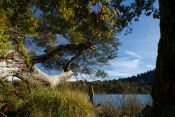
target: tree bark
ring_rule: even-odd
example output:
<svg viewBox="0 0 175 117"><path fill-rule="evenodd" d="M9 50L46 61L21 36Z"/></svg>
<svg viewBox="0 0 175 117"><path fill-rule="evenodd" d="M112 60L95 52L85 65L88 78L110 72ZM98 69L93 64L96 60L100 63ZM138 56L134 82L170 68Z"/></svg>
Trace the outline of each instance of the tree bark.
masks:
<svg viewBox="0 0 175 117"><path fill-rule="evenodd" d="M74 73L70 70L65 72L63 72L57 75L49 75L43 72L38 68L34 66L32 69L34 71L30 72L25 72L15 75L17 77L24 81L25 81L32 84L37 84L37 80L38 81L44 82L43 83L48 85L52 88L55 88L58 84L66 82L73 74Z"/></svg>
<svg viewBox="0 0 175 117"><path fill-rule="evenodd" d="M175 11L174 9L175 5L175 1L173 0L159 0L160 14L160 40L158 46L158 53L156 65L156 74L155 79L153 85L152 98L153 96L153 106L156 111L160 113L160 116L164 111L161 110L167 108L171 108L172 109L175 104L175 59Z"/></svg>
<svg viewBox="0 0 175 117"><path fill-rule="evenodd" d="M27 65L23 57L18 53L12 50L11 51L10 49L10 54L7 54L6 55L2 57L1 55L0 60L0 78L11 76L13 76L17 74L27 70ZM7 52L8 53L9 53L9 51ZM14 54L11 54L12 53Z"/></svg>
<svg viewBox="0 0 175 117"><path fill-rule="evenodd" d="M13 56L6 56L5 58L3 57L0 58L0 78L4 78L10 76L15 76L22 80L27 82L30 83L34 84L36 81L40 81L44 82L48 84L53 88L59 84L63 82L66 82L73 74L73 72L69 69L66 71L57 75L53 75L53 76L47 74L43 72L36 67L34 65L30 70L27 66L25 59L17 52L13 51Z"/></svg>

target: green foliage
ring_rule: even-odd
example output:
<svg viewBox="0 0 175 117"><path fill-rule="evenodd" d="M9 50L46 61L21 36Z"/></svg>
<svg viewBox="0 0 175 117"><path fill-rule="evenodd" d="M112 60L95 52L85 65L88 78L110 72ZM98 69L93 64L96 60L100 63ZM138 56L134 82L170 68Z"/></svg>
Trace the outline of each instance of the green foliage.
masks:
<svg viewBox="0 0 175 117"><path fill-rule="evenodd" d="M65 37L72 43L78 44L83 43L90 42L98 48L94 52L90 51L86 51L86 54L83 55L83 57L78 57L81 59L88 58L94 58L92 62L88 65L99 65L95 63L98 63L103 66L110 59L114 58L114 56L108 57L109 56L116 54L115 51L117 47L118 40L115 37L117 30L118 26L113 26L117 19L116 11L111 6L111 10L108 6L110 3L105 1L105 4L101 4L98 10L95 10L94 5L97 5L101 3L101 1L90 1L64 0L55 1L51 0L39 0L36 2L29 0L22 1L20 0L11 0L7 1L1 1L0 5L2 9L7 15L6 19L8 20L9 26L10 31L9 32L3 29L3 33L1 30L0 35L3 34L5 41L9 43L7 39L11 38L14 45L17 45L17 51L21 53L26 59L28 65L30 68L30 58L27 52L23 43L26 37L26 34L30 36L35 38L35 43L43 47L47 50L51 50L55 48L56 44L56 40L55 35L58 34ZM50 68L54 68L59 70L63 70L61 69L55 68L55 64L59 64L59 68L63 68L67 61L69 61L70 57L65 57L70 55L73 56L77 54L81 50L73 51L66 51L65 54L60 53L59 59L51 59L52 64L46 63ZM90 74L90 72L85 71L93 71L91 67L79 67L78 72L82 72ZM78 67L87 62L81 62L77 59L75 62ZM110 51L107 49L101 49L104 47L100 44L106 44L103 42L107 42L106 47L114 51ZM98 58L97 54L99 55L104 51L103 57L102 55ZM61 61L65 61L65 64L60 65ZM4 42L2 47L7 48L4 44ZM98 41L103 41L100 43L96 42ZM11 37L7 36L10 34ZM36 15L41 14L38 16Z"/></svg>
<svg viewBox="0 0 175 117"><path fill-rule="evenodd" d="M26 49L24 45L23 41L25 37L24 34L34 33L34 32L38 27L38 22L37 20L29 8L31 8L31 2L30 0L26 1L10 0L8 1L2 1L0 4L1 7L0 12L0 27L1 25L0 32L0 54L2 54L6 52L8 50L14 48L12 49L16 49L15 47L17 44L17 51L21 53L24 57L26 60L26 62L29 67L31 66L30 62L30 58ZM12 45L11 46L11 41L14 44Z"/></svg>
<svg viewBox="0 0 175 117"><path fill-rule="evenodd" d="M13 25L15 25L15 27L19 28L23 31L27 33L34 33L34 32L38 27L38 22L36 18L35 18L33 14L29 13L25 13L23 14L19 14L14 20Z"/></svg>
<svg viewBox="0 0 175 117"><path fill-rule="evenodd" d="M11 48L11 45L9 41L9 35L5 33L7 32L5 31L8 31L7 21L6 12L2 9L0 7L0 55L2 55L6 52L5 51Z"/></svg>
<svg viewBox="0 0 175 117"><path fill-rule="evenodd" d="M147 2L140 1L136 1L132 3L127 5L123 4L123 0L116 1L114 0L73 0L39 0L35 1L31 0L7 0L9 1L2 0L0 3L1 8L6 15L4 15L8 22L8 27L9 31L4 30L0 31L0 39L3 35L3 42L0 47L0 48L5 49L9 49L9 41L13 42L13 45L18 45L17 51L23 54L26 59L28 65L30 68L30 58L25 48L24 43L27 35L34 39L33 43L46 49L45 52L50 52L46 50L54 50L58 45L56 35L60 34L59 35L64 37L72 43L77 45L81 43L93 43L91 44L97 48L92 50L90 48L82 52L80 56L74 61L75 66L78 66L76 71L83 74L94 74L97 72L96 76L100 75L103 77L107 74L98 71L99 67L108 64L108 61L116 57L117 51L119 44L116 34L120 32L130 23L133 18L138 18L141 14L141 10L144 9L149 16L150 9L151 10L155 11L152 6L155 0L147 0ZM69 50L68 51L66 47L62 52L57 53L49 60L47 62L42 64L48 69L55 69L61 71L70 60L72 56L73 57L77 55L81 50ZM7 40L10 38L12 40ZM4 22L5 20L1 20Z"/></svg>
<svg viewBox="0 0 175 117"><path fill-rule="evenodd" d="M67 20L65 21L72 20L70 19L75 17L75 14L74 16L75 12L74 9L78 7L80 7L76 4L74 3L77 1L71 0L72 1L64 0L60 0L58 3L57 9L59 10L60 14L61 16L62 14L63 19ZM68 3L70 4L67 4Z"/></svg>
<svg viewBox="0 0 175 117"><path fill-rule="evenodd" d="M0 102L0 107L6 104L7 106L8 104L9 110L10 111L15 111L22 105L23 101L23 100L19 98L19 97L15 95L15 91L16 91L13 87L13 86L9 81L2 79L0 81L0 90L1 88L0 93L0 99L1 97Z"/></svg>
<svg viewBox="0 0 175 117"><path fill-rule="evenodd" d="M84 43L85 41L84 37L81 32L76 31L72 30L69 30L68 33L68 37L70 38L70 42L73 43L79 44L80 43Z"/></svg>
<svg viewBox="0 0 175 117"><path fill-rule="evenodd" d="M106 72L102 70L98 70L96 73L96 77L99 77L104 78L108 75L107 74Z"/></svg>
<svg viewBox="0 0 175 117"><path fill-rule="evenodd" d="M113 26L118 19L116 11L110 4L110 3L105 0L103 5L100 1L95 1L93 2L89 0L84 1L78 0L73 0L45 1L39 0L36 9L37 10L41 11L41 16L38 18L40 19L39 26L39 30L36 30L41 34L35 41L38 45L47 48L46 50L51 50L55 48L56 43L56 38L49 39L52 37L47 34L53 34L51 35L59 34L67 39L72 43L78 44L83 43L89 42L96 47L96 50L92 50L88 49L88 51L83 52L81 56L77 58L74 62L78 68L77 72L85 74L91 74L95 73L93 67L94 66L102 66L108 63L107 61L115 57L117 48L119 44L118 43L118 39L116 39L116 34L119 30L120 24ZM56 69L61 70L70 59L70 56L75 56L81 49L76 51L66 50L65 48L64 52L57 53L59 55L47 61L44 65L47 69L51 69L55 68ZM95 6L97 5L102 4L96 9ZM49 43L52 41L54 43L53 46Z"/></svg>
<svg viewBox="0 0 175 117"><path fill-rule="evenodd" d="M30 68L32 65L30 58L30 54L29 56L28 51L25 47L22 41L19 41L17 44L17 51L23 55L26 61L28 67Z"/></svg>
<svg viewBox="0 0 175 117"><path fill-rule="evenodd" d="M31 8L32 10L32 5L33 5L31 0L22 0L24 1L18 0L10 0L8 1L2 1L0 4L1 8L5 10L3 11L6 11L7 17L7 19L9 23L10 28L12 28L16 30L16 31L20 31L17 29L19 29L22 31L20 32L24 32L28 34L30 33L34 33L35 29L39 28L38 27L38 22L36 18L33 14ZM16 34L12 35L12 38L14 35ZM17 36L19 36L18 33Z"/></svg>

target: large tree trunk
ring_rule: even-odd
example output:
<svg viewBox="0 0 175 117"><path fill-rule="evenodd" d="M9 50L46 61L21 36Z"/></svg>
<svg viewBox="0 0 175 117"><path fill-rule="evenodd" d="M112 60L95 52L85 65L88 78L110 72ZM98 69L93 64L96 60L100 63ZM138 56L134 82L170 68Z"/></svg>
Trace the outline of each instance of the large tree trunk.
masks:
<svg viewBox="0 0 175 117"><path fill-rule="evenodd" d="M160 10L160 31L161 35L160 40L158 46L158 54L156 66L156 75L155 80L153 84L153 89L152 93L153 101L153 106L155 110L155 112L160 112L161 115L162 113L166 112L161 110L168 109L167 113L171 107L172 110L175 106L175 61L175 10L173 10L175 6L175 1L173 0L159 0ZM169 116L167 115L166 115L167 117Z"/></svg>
<svg viewBox="0 0 175 117"><path fill-rule="evenodd" d="M70 70L68 70L64 72L57 75L53 75L53 76L47 74L41 71L41 70L34 66L30 69L27 66L25 59L19 53L12 50L6 53L9 53L2 57L1 55L0 58L0 78L5 78L9 76L15 76L28 83L37 83L37 81L40 81L45 83L51 86L52 88L63 82L66 82L73 74L74 73Z"/></svg>
<svg viewBox="0 0 175 117"><path fill-rule="evenodd" d="M52 87L54 87L63 82L66 82L73 74L73 73L70 67L71 67L71 65L78 57L82 55L83 52L89 49L94 50L95 48L95 47L92 43L88 43L88 42L86 43L76 44L72 44L60 45L56 48L55 48L51 51L45 54L38 56L32 57L31 60L31 64L42 63L54 56L55 56L55 54L66 50L77 51L77 54L70 59L66 64L64 67L64 72L60 74L53 76L48 75L43 72L34 66L32 68L28 67L25 60L23 56L22 56L17 52L16 52L13 50L8 51L5 55L0 55L0 78L6 77L9 76L15 76L27 82L35 83L36 80L39 80L45 82L51 86Z"/></svg>

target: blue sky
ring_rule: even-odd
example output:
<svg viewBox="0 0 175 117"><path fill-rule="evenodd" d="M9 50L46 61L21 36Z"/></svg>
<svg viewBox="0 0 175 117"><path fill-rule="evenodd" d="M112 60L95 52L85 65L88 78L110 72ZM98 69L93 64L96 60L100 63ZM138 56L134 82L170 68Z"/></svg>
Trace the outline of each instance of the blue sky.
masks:
<svg viewBox="0 0 175 117"><path fill-rule="evenodd" d="M125 77L135 75L139 73L142 73L155 68L157 53L158 43L160 36L159 25L159 21L158 19L154 19L151 17L149 17L142 15L139 20L139 22L133 22L132 27L131 25L132 29L133 29L131 34L124 35L124 32L120 34L118 34L118 37L121 44L118 51L118 56L117 58L110 61L108 62L112 65L108 66L104 67L104 68L108 74L110 79L116 79L120 77Z"/></svg>

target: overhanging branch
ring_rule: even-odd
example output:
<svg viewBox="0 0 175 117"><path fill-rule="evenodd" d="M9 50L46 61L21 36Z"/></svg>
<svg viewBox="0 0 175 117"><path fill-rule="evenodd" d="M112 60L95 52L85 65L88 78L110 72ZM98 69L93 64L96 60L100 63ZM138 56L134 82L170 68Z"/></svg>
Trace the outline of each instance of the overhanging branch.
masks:
<svg viewBox="0 0 175 117"><path fill-rule="evenodd" d="M92 43L88 42L90 43L73 44L71 44L61 45L57 47L51 51L45 54L38 56L32 57L31 60L33 64L40 63L42 63L54 56L58 53L63 51L68 50L72 51L77 50L81 51L92 48L93 47Z"/></svg>
<svg viewBox="0 0 175 117"><path fill-rule="evenodd" d="M80 55L81 57L81 55L83 51L80 51L79 53L70 59L64 67L63 70L64 68L64 72L71 70L70 69L70 67L73 61L75 61Z"/></svg>

